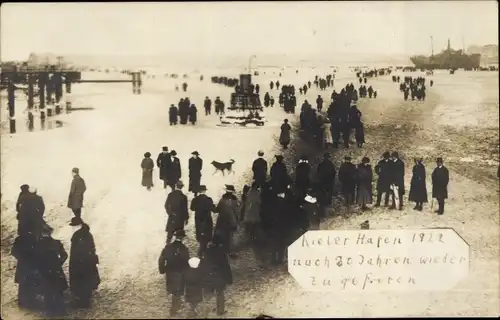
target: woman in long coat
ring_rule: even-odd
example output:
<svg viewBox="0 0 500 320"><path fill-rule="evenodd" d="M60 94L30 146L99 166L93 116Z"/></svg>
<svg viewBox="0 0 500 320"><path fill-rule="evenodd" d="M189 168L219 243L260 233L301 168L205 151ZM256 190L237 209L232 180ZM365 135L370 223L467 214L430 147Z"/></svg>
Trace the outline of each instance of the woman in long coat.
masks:
<svg viewBox="0 0 500 320"><path fill-rule="evenodd" d="M144 154L144 158L141 163L142 173L142 186L146 187L148 191L152 189L150 188L153 187L153 176L154 162L151 158L151 153L147 152Z"/></svg>
<svg viewBox="0 0 500 320"><path fill-rule="evenodd" d="M78 307L86 308L90 307L92 291L97 289L100 282L100 277L97 267L99 260L96 252L94 240L90 230L89 226L77 218L73 218L70 225L76 227L80 226L79 230L75 231L71 239L71 243L69 267L70 290Z"/></svg>
<svg viewBox="0 0 500 320"><path fill-rule="evenodd" d="M193 126L195 124L197 120L197 109L195 105L193 104L191 104L189 111L189 120Z"/></svg>
<svg viewBox="0 0 500 320"><path fill-rule="evenodd" d="M357 193L356 201L363 211L368 209L367 204L372 204L372 187L373 173L369 158L364 157L360 163L357 168Z"/></svg>
<svg viewBox="0 0 500 320"><path fill-rule="evenodd" d="M257 236L256 230L261 222L260 216L261 210L261 193L259 188L256 183L253 183L247 194L245 198L244 207L243 219L245 226L245 230L248 237L250 241L256 240Z"/></svg>
<svg viewBox="0 0 500 320"><path fill-rule="evenodd" d="M408 200L416 202L416 207L415 205L414 210L423 211L423 203L427 203L428 199L426 185L426 172L425 167L423 163L423 159L416 160L412 171L413 173L410 186L409 196Z"/></svg>
<svg viewBox="0 0 500 320"><path fill-rule="evenodd" d="M281 131L279 140L284 149L287 149L290 142L290 135L291 127L288 123L288 120L286 118L281 126Z"/></svg>

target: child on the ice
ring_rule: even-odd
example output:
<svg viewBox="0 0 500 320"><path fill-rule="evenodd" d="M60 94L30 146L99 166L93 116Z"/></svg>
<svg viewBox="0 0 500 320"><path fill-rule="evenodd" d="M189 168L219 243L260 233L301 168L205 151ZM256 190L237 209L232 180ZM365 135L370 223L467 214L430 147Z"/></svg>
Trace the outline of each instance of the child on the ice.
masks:
<svg viewBox="0 0 500 320"><path fill-rule="evenodd" d="M360 149L362 146L364 142L365 144L364 135L364 125L361 121L357 127L356 126L355 133L355 137L357 145Z"/></svg>
<svg viewBox="0 0 500 320"><path fill-rule="evenodd" d="M202 289L203 287L201 270L198 267L200 263L200 259L196 257L193 257L188 260L189 267L186 271L184 281L185 279L185 301L189 304L190 310L194 315L198 314L197 313L197 307L203 300L203 293Z"/></svg>
<svg viewBox="0 0 500 320"><path fill-rule="evenodd" d="M275 107L274 106L275 101L273 97L270 98L270 103L271 107Z"/></svg>

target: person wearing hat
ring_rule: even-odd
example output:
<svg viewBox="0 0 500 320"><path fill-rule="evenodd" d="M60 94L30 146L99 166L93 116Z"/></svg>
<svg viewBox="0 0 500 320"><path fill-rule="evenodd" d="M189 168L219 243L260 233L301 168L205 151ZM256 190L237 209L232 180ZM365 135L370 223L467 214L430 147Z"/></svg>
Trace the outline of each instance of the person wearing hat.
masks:
<svg viewBox="0 0 500 320"><path fill-rule="evenodd" d="M376 187L377 191L377 198L376 202L375 207L379 207L381 203L382 195L385 194L384 205L386 208L389 204L389 198L391 190L390 191L391 179L391 171L390 154L387 150L382 156L383 158L379 161L375 167L375 172L378 176L377 185Z"/></svg>
<svg viewBox="0 0 500 320"><path fill-rule="evenodd" d="M186 272L189 268L189 251L185 244L182 242L185 236L185 231L181 229L174 231L175 240L171 244L169 238L161 253L158 261L159 265L159 274L165 274L166 278L166 292L172 296L170 312L171 317L176 315L181 305L181 298L184 294L185 290L185 284L184 277Z"/></svg>
<svg viewBox="0 0 500 320"><path fill-rule="evenodd" d="M68 289L68 285L66 277L63 270L63 265L67 259L68 255L60 241L51 237L53 229L49 225L44 225L41 232L41 236L38 241L36 248L36 260L39 267L41 278L42 290L44 297L44 310L49 317L60 317L66 315L66 310L64 301L63 292Z"/></svg>
<svg viewBox="0 0 500 320"><path fill-rule="evenodd" d="M206 96L204 102L205 115L209 115L211 114L211 110L212 102L209 98L210 97Z"/></svg>
<svg viewBox="0 0 500 320"><path fill-rule="evenodd" d="M171 241L173 234L175 230L183 230L185 225L187 225L189 219L188 206L188 201L186 195L183 194L182 189L185 185L180 180L176 182L175 189L168 194L165 204L166 214L167 212L168 220L166 226L167 238L167 242Z"/></svg>
<svg viewBox="0 0 500 320"><path fill-rule="evenodd" d="M35 234L39 234L40 230L44 223L43 216L45 211L45 207L44 202L42 197L37 194L37 190L34 186L30 186L27 191L23 196L21 202L20 211L17 216L18 222L18 235L22 236L29 233Z"/></svg>
<svg viewBox="0 0 500 320"><path fill-rule="evenodd" d="M195 152L191 152L192 156L189 160L188 164L189 168L189 184L188 191L193 192L195 197L198 193L199 191L201 178L202 174L201 173L203 166L203 161L199 156L199 155L198 151L193 151Z"/></svg>
<svg viewBox="0 0 500 320"><path fill-rule="evenodd" d="M310 186L310 175L311 169L306 155L302 155L296 167L295 174L295 184L297 188L300 199L304 199L307 190Z"/></svg>
<svg viewBox="0 0 500 320"><path fill-rule="evenodd" d="M221 107L222 101L221 101L219 96L217 96L214 102L215 107L215 111L217 115L220 115L221 113Z"/></svg>
<svg viewBox="0 0 500 320"><path fill-rule="evenodd" d="M436 199L438 203L438 208L435 212L441 215L444 213L444 207L445 201L448 197L448 192L447 188L449 181L449 172L447 168L443 164L443 159L439 156L436 161L436 167L433 171L431 176L432 180L432 197Z"/></svg>
<svg viewBox="0 0 500 320"><path fill-rule="evenodd" d="M214 203L212 199L206 195L207 188L204 184L199 187L199 195L195 196L191 202L190 210L195 212L195 226L196 240L199 242L198 257L202 257L208 243L212 238L213 228L213 224L212 213L215 209Z"/></svg>
<svg viewBox="0 0 500 320"><path fill-rule="evenodd" d="M81 219L81 211L83 206L84 194L86 190L86 185L84 180L79 174L79 168L73 168L72 171L73 180L72 181L68 198L68 205L67 203L68 208L72 209L74 216Z"/></svg>
<svg viewBox="0 0 500 320"><path fill-rule="evenodd" d="M177 106L176 106L173 104L172 103L169 109L169 122L170 126L175 125L177 125L178 121L178 117L179 113Z"/></svg>
<svg viewBox="0 0 500 320"><path fill-rule="evenodd" d="M413 166L408 201L412 201L416 203L414 210L423 211L423 204L428 202L427 190L426 185L426 172L422 157L419 159L415 159L415 165Z"/></svg>
<svg viewBox="0 0 500 320"><path fill-rule="evenodd" d="M390 163L391 183L393 191L392 204L390 209L396 209L396 199L395 190L397 190L397 196L399 204L398 205L399 210L403 210L403 196L405 193L405 186L404 182L405 170L405 165L403 161L399 157L398 152L392 152L391 157Z"/></svg>
<svg viewBox="0 0 500 320"><path fill-rule="evenodd" d="M325 195L326 205L332 204L331 203L333 192L335 182L336 172L334 163L331 161L329 153L325 153L322 162L318 164L317 171L317 175L318 179L319 187L324 195Z"/></svg>
<svg viewBox="0 0 500 320"><path fill-rule="evenodd" d="M69 265L69 285L73 300L74 306L78 308L89 308L91 304L91 300L92 292L97 289L100 282L100 278L97 266L100 262L96 250L94 240L88 225L79 218L73 217L69 225L73 227L74 232L71 241Z"/></svg>
<svg viewBox="0 0 500 320"><path fill-rule="evenodd" d="M193 104L191 104L188 115L189 117L189 121L192 125L196 125L195 124L197 120L197 109L195 105Z"/></svg>
<svg viewBox="0 0 500 320"><path fill-rule="evenodd" d="M25 184L24 184L20 187L21 191L18 196L18 198L16 204L16 210L18 214L21 212L22 205L25 198L29 193L29 185Z"/></svg>
<svg viewBox="0 0 500 320"><path fill-rule="evenodd" d="M146 187L149 192L153 186L153 172L154 166L155 166L153 161L151 158L151 153L147 152L144 154L144 158L141 163L142 173L142 180L141 182L142 186Z"/></svg>
<svg viewBox="0 0 500 320"><path fill-rule="evenodd" d="M221 198L218 203L215 210L219 215L218 215L214 230L214 234L217 234L222 240L226 250L231 256L235 256L232 250L234 249L233 242L233 236L238 226L238 219L240 210L237 197L235 195L235 189L233 185L226 185L226 191Z"/></svg>
<svg viewBox="0 0 500 320"><path fill-rule="evenodd" d="M170 168L172 163L170 153L169 154L167 145L162 147L162 151L158 156L156 162L157 167L159 168L159 177L162 181L163 179L163 183L165 190L167 187L167 174Z"/></svg>
<svg viewBox="0 0 500 320"><path fill-rule="evenodd" d="M291 127L288 123L288 119L284 119L284 121L280 129L281 130L280 134L279 141L283 148L283 149L287 149L291 139L290 131L291 133Z"/></svg>
<svg viewBox="0 0 500 320"><path fill-rule="evenodd" d="M180 160L178 159L177 154L175 150L172 150L170 153L171 158L171 162L167 170L166 176L167 180L167 185L171 187L172 190L174 190L176 184L180 179L182 175L181 170Z"/></svg>
<svg viewBox="0 0 500 320"><path fill-rule="evenodd" d="M292 180L288 173L286 165L283 160L284 160L283 155L275 155L276 160L272 165L270 171L271 184L274 190L279 193L284 191L288 189L288 188L292 182Z"/></svg>
<svg viewBox="0 0 500 320"><path fill-rule="evenodd" d="M200 268L204 274L205 279L204 284L204 291L207 293L211 293L215 292L216 298L216 309L217 315L222 315L226 312L225 307L225 288L233 283L233 276L226 249L226 239L218 234L214 234L212 241L208 245L206 252L200 263Z"/></svg>
<svg viewBox="0 0 500 320"><path fill-rule="evenodd" d="M245 199L243 206L243 220L245 228L245 234L248 242L252 242L258 240L258 229L261 223L261 217L260 219L262 205L261 188L254 181L246 194Z"/></svg>
<svg viewBox="0 0 500 320"><path fill-rule="evenodd" d="M320 94L319 96L318 94L317 100L316 98L317 109L320 113L322 111L323 105L323 99ZM309 85L310 87L310 82L308 83Z"/></svg>
<svg viewBox="0 0 500 320"><path fill-rule="evenodd" d="M370 164L370 159L366 157L363 157L362 161L358 164L357 169L357 194L356 201L363 211L368 210L367 204L372 204L372 187L373 173L372 168Z"/></svg>
<svg viewBox="0 0 500 320"><path fill-rule="evenodd" d="M185 286L185 300L189 305L192 316L196 316L198 312L197 311L197 307L203 300L203 270L200 269L199 266L201 260L197 257L193 257L188 260L189 267L186 271L184 276Z"/></svg>
<svg viewBox="0 0 500 320"><path fill-rule="evenodd" d="M351 156L345 156L344 161L341 165L339 169L338 176L341 183L341 190L345 200L345 204L348 208L354 201L354 197L356 185L356 169L355 165L351 161Z"/></svg>
<svg viewBox="0 0 500 320"><path fill-rule="evenodd" d="M263 150L259 150L258 153L258 158L253 162L252 167L253 175L253 179L257 184L258 186L262 186L266 181L267 177L268 165L267 161L263 158L264 154Z"/></svg>

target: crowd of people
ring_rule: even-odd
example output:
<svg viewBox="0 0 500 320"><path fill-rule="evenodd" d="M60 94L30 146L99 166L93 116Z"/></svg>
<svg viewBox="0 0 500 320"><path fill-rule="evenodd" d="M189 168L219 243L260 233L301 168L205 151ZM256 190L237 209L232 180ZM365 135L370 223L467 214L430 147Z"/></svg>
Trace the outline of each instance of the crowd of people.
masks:
<svg viewBox="0 0 500 320"><path fill-rule="evenodd" d="M419 102L420 100L424 101L426 96L426 88L425 84L426 80L425 77L418 77L414 78L410 76L405 76L402 83L400 83L400 90L404 96L405 102L411 94L411 100L415 100L415 97ZM431 79L431 86L433 85L433 81Z"/></svg>

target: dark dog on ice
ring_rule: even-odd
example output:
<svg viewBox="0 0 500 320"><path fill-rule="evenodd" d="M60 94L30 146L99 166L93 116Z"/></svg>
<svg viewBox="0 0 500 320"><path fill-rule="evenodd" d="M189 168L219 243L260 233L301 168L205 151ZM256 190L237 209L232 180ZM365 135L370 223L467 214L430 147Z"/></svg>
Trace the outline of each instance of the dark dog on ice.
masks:
<svg viewBox="0 0 500 320"><path fill-rule="evenodd" d="M217 171L221 171L223 175L225 175L224 172L226 171L229 173L234 173L232 170L232 166L235 162L236 161L232 159L231 158L229 162L223 162L213 161L210 163L214 166L215 170L213 174L217 173Z"/></svg>

